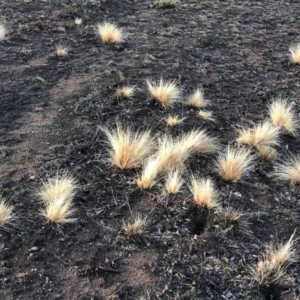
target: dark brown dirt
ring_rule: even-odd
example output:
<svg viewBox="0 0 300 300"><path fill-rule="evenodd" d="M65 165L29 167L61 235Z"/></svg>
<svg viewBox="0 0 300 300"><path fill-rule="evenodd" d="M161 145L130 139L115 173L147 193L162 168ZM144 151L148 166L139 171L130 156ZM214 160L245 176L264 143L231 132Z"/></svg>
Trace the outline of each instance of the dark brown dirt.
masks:
<svg viewBox="0 0 300 300"><path fill-rule="evenodd" d="M299 299L300 285L300 268L298 263L287 268L292 281L288 287L262 291L252 282L246 265L254 263L263 250L263 244L272 240L286 241L300 223L300 207L299 188L272 179L273 165L257 160L249 177L239 184L225 184L213 170L214 156L194 157L186 167L195 173L213 177L222 196L222 204L243 210L249 217L252 236L237 230L227 232L220 227L213 212L203 215L194 206L188 191L168 200L162 197L160 189L161 182L150 192L139 192L134 181L139 171L121 172L107 162L108 154L99 126L114 126L117 120L140 129L152 128L153 134L158 136L168 132L174 136L197 127L205 128L225 146L235 142L236 126L252 124L267 117L267 103L273 97L284 94L294 105L296 112L300 113L300 67L289 62L288 46L299 39L300 22L299 17L300 3L296 1L219 1L179 1L175 9L158 10L148 1L90 0L74 1L8 1L2 0L0 8L0 21L9 28L8 38L0 43L1 70L0 75L0 192L14 205L19 217L16 227L0 232L0 299L243 299ZM62 226L46 223L38 214L40 205L33 196L33 190L46 178L64 170L72 171L79 180L81 188L75 199L78 219L76 223ZM188 95L198 86L203 87L217 122L204 121L197 117L197 111L181 105L167 111L147 100L145 80L150 78L156 80L161 77L178 81ZM122 221L129 219L131 211L148 215L149 226L147 236L138 243L129 242L120 235ZM115 22L127 32L126 42L118 46L104 46L96 33L96 24L105 20ZM282 134L281 143L277 149L280 162L285 160L290 153L299 154L300 139ZM113 92L125 82L136 86L140 89L133 99L116 102ZM169 130L162 120L171 113L175 113L187 118L182 126ZM52 56L57 43L69 47L69 55L62 60ZM74 17L82 17L83 25L75 26Z"/></svg>

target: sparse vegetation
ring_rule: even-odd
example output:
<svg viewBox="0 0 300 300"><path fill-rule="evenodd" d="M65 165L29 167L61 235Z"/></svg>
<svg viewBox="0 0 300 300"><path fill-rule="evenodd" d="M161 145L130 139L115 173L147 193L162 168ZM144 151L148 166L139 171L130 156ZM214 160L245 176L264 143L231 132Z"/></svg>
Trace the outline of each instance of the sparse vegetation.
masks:
<svg viewBox="0 0 300 300"><path fill-rule="evenodd" d="M14 207L8 204L6 200L0 195L0 228L4 228L8 225L15 221L16 217L15 213L12 211L14 211Z"/></svg>
<svg viewBox="0 0 300 300"><path fill-rule="evenodd" d="M165 119L167 125L171 127L173 127L178 125L182 123L185 119L185 118L180 119L177 115L173 116L169 115L167 119L166 117L166 121Z"/></svg>
<svg viewBox="0 0 300 300"><path fill-rule="evenodd" d="M124 87L117 89L116 93L115 94L115 95L118 100L123 99L127 99L131 98L134 94L136 88L133 86L124 86Z"/></svg>
<svg viewBox="0 0 300 300"><path fill-rule="evenodd" d="M215 122L215 119L213 117L213 113L210 111L200 110L198 114L199 116L200 117L204 119L209 120Z"/></svg>
<svg viewBox="0 0 300 300"><path fill-rule="evenodd" d="M180 189L184 182L181 176L181 174L179 170L172 170L167 174L165 184L165 189L167 194L174 194L178 193Z"/></svg>
<svg viewBox="0 0 300 300"><path fill-rule="evenodd" d="M82 19L80 18L75 18L75 21L74 21L77 26L80 26L82 23Z"/></svg>
<svg viewBox="0 0 300 300"><path fill-rule="evenodd" d="M196 90L188 99L187 103L190 107L191 106L198 108L202 108L207 106L208 105L208 101L204 98L204 93L203 89L196 89Z"/></svg>
<svg viewBox="0 0 300 300"><path fill-rule="evenodd" d="M55 54L57 57L61 57L62 58L67 56L68 54L68 48L61 45L57 45L56 47Z"/></svg>
<svg viewBox="0 0 300 300"><path fill-rule="evenodd" d="M155 6L160 9L162 9L175 8L176 6L176 2L173 0L157 0L155 1L154 2Z"/></svg>
<svg viewBox="0 0 300 300"><path fill-rule="evenodd" d="M146 218L141 215L142 214L138 214L135 216L133 216L131 220L127 222L124 222L123 220L122 230L123 234L130 240L138 240L143 236L146 234Z"/></svg>
<svg viewBox="0 0 300 300"><path fill-rule="evenodd" d="M293 44L295 45L290 46L289 50L290 54L290 58L293 63L296 64L300 64L300 43L296 43L298 44Z"/></svg>
<svg viewBox="0 0 300 300"><path fill-rule="evenodd" d="M119 28L114 24L108 23L109 22L105 22L101 24L99 24L97 25L98 29L98 33L103 43L108 45L111 44L117 44L123 42L125 39L125 35L123 30Z"/></svg>
<svg viewBox="0 0 300 300"><path fill-rule="evenodd" d="M289 160L284 163L280 164L277 165L275 175L277 179L284 181L288 181L292 184L296 184L300 183L300 157L298 156L292 156Z"/></svg>
<svg viewBox="0 0 300 300"><path fill-rule="evenodd" d="M140 189L151 189L154 185L156 183L156 179L159 173L160 163L160 161L158 157L154 158L152 158L148 159L142 169L142 172L140 176L137 180L137 184Z"/></svg>
<svg viewBox="0 0 300 300"><path fill-rule="evenodd" d="M4 40L6 36L7 32L7 30L5 26L3 25L5 24L0 23L0 42Z"/></svg>

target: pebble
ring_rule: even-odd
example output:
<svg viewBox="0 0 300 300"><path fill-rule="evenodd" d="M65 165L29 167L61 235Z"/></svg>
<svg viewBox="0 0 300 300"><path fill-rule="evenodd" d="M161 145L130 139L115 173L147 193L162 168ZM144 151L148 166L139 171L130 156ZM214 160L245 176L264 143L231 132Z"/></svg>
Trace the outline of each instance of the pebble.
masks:
<svg viewBox="0 0 300 300"><path fill-rule="evenodd" d="M229 291L228 291L225 296L228 300L229 299L233 296L231 292Z"/></svg>
<svg viewBox="0 0 300 300"><path fill-rule="evenodd" d="M38 247L35 246L31 248L31 249L29 250L33 252L38 250Z"/></svg>

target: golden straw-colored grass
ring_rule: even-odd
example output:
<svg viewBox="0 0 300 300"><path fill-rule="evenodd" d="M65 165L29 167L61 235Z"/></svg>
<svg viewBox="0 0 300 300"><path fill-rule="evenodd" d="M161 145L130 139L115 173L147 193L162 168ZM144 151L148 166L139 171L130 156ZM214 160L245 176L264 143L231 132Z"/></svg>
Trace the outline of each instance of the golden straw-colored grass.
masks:
<svg viewBox="0 0 300 300"><path fill-rule="evenodd" d="M115 130L111 130L107 128L103 128L103 132L104 132L108 140L108 144L110 148L110 160L112 164L117 166L121 169L130 169L138 167L142 165L144 161L149 155L153 150L155 144L151 136L151 131L138 132L134 132L132 128L130 127L123 128L121 124L117 124L117 128Z"/></svg>
<svg viewBox="0 0 300 300"><path fill-rule="evenodd" d="M276 168L277 170L275 173L276 178L283 181L288 181L292 184L299 184L300 182L300 157L299 155L297 156L292 156L289 160L282 164L278 164Z"/></svg>
<svg viewBox="0 0 300 300"><path fill-rule="evenodd" d="M16 216L13 211L14 210L13 206L9 205L4 198L0 195L0 228L5 228L5 227L16 219Z"/></svg>
<svg viewBox="0 0 300 300"><path fill-rule="evenodd" d="M1 23L0 24L0 41L3 41L5 38L6 37L7 31L6 27Z"/></svg>
<svg viewBox="0 0 300 300"><path fill-rule="evenodd" d="M160 162L158 157L152 157L147 160L142 169L142 172L140 176L137 180L137 184L140 189L150 189L153 187L156 182L157 177L159 173Z"/></svg>
<svg viewBox="0 0 300 300"><path fill-rule="evenodd" d="M175 169L176 170L172 170L167 174L165 184L165 189L167 194L174 194L178 193L184 182L182 178L181 173L180 171Z"/></svg>
<svg viewBox="0 0 300 300"><path fill-rule="evenodd" d="M289 47L290 57L291 61L295 64L300 64L300 43L296 43L298 44L295 44Z"/></svg>
<svg viewBox="0 0 300 300"><path fill-rule="evenodd" d="M176 81L165 81L161 78L159 82L155 82L147 80L146 82L148 89L149 94L151 99L153 99L159 102L162 106L166 108L168 107L172 107L180 100L181 94L181 89L177 87Z"/></svg>
<svg viewBox="0 0 300 300"><path fill-rule="evenodd" d="M55 54L58 57L64 57L68 55L68 48L61 45L57 45L56 47Z"/></svg>
<svg viewBox="0 0 300 300"><path fill-rule="evenodd" d="M193 195L194 200L196 204L204 208L211 209L217 206L218 206L218 202L219 194L215 186L215 185L210 178L198 178L193 175L192 175L190 179L189 189Z"/></svg>
<svg viewBox="0 0 300 300"><path fill-rule="evenodd" d="M186 118L182 118L180 119L177 115L173 116L169 115L165 120L167 125L171 127L177 126L178 125L182 123L185 119Z"/></svg>
<svg viewBox="0 0 300 300"><path fill-rule="evenodd" d="M107 23L109 22L105 22L101 24L99 24L97 25L98 29L98 33L101 38L102 42L105 44L115 44L123 42L125 38L125 35L122 29L118 28L115 24Z"/></svg>
<svg viewBox="0 0 300 300"><path fill-rule="evenodd" d="M188 99L187 103L190 107L191 106L198 108L202 108L207 106L209 102L204 98L204 93L203 89L196 89L196 90Z"/></svg>
<svg viewBox="0 0 300 300"><path fill-rule="evenodd" d="M127 239L132 240L137 240L144 236L146 232L146 226L147 220L146 222L146 217L144 217L140 214L136 214L138 215L133 216L130 221L127 222L123 221L122 230L123 234L125 235Z"/></svg>
<svg viewBox="0 0 300 300"><path fill-rule="evenodd" d="M276 150L271 147L266 146L262 146L257 148L258 152L257 153L258 157L262 159L263 160L272 162L276 160L277 158Z"/></svg>
<svg viewBox="0 0 300 300"><path fill-rule="evenodd" d="M213 113L210 111L201 110L198 112L198 116L206 120L209 120L215 122L215 119L213 117Z"/></svg>
<svg viewBox="0 0 300 300"><path fill-rule="evenodd" d="M234 183L239 181L251 168L251 164L255 158L251 154L250 149L238 148L233 148L228 146L225 152L221 153L216 164L217 169L221 177L226 181Z"/></svg>
<svg viewBox="0 0 300 300"><path fill-rule="evenodd" d="M118 100L121 99L129 99L133 96L136 89L134 86L125 86L116 90L115 95Z"/></svg>
<svg viewBox="0 0 300 300"><path fill-rule="evenodd" d="M293 135L296 135L296 132L299 128L299 124L298 117L297 117L292 109L292 105L288 104L288 100L286 99L274 99L269 106L269 114L273 124L276 126L278 126L283 130L284 130Z"/></svg>

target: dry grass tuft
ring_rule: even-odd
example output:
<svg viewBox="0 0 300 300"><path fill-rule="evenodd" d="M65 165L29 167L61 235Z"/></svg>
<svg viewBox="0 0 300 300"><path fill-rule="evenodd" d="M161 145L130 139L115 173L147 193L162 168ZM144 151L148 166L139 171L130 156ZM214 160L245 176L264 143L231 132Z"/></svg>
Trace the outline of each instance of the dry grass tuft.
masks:
<svg viewBox="0 0 300 300"><path fill-rule="evenodd" d="M228 145L226 152L220 155L216 165L217 169L223 180L234 183L239 181L243 175L247 173L251 167L251 163L253 162L254 158L251 154L250 150L242 148L233 149Z"/></svg>
<svg viewBox="0 0 300 300"><path fill-rule="evenodd" d="M6 203L6 201L0 194L0 228L5 228L5 226L9 224L15 220L16 218L15 214L13 212L13 206L10 205Z"/></svg>
<svg viewBox="0 0 300 300"><path fill-rule="evenodd" d="M5 38L6 37L7 31L6 27L1 23L0 24L0 41L3 41Z"/></svg>
<svg viewBox="0 0 300 300"><path fill-rule="evenodd" d="M184 182L181 176L181 174L179 170L171 170L166 177L165 188L167 194L177 194Z"/></svg>
<svg viewBox="0 0 300 300"><path fill-rule="evenodd" d="M269 147L279 145L279 140L280 130L279 128L274 126L269 122L258 123L253 129L247 128L249 129L240 129L239 132L239 136L236 141L239 143L249 145L247 146L262 147Z"/></svg>
<svg viewBox="0 0 300 300"><path fill-rule="evenodd" d="M151 98L159 102L164 107L173 107L175 103L179 101L181 94L181 90L177 87L176 82L177 81L165 81L161 78L159 82L152 82L148 80L146 82L148 89L149 94Z"/></svg>
<svg viewBox="0 0 300 300"><path fill-rule="evenodd" d="M272 162L276 160L277 159L276 150L270 147L266 146L262 146L257 148L258 152L257 153L259 158L262 158L260 159L268 161Z"/></svg>
<svg viewBox="0 0 300 300"><path fill-rule="evenodd" d="M179 142L186 151L190 154L207 154L212 153L217 151L218 147L217 139L208 136L205 130L200 130L194 129L188 133L182 135L182 136L179 140Z"/></svg>
<svg viewBox="0 0 300 300"><path fill-rule="evenodd" d="M210 178L197 178L192 175L190 181L189 188L191 192L193 195L195 203L200 206L209 209L211 209L218 206L218 199L219 195L217 190L214 184Z"/></svg>
<svg viewBox="0 0 300 300"><path fill-rule="evenodd" d="M168 118L165 119L167 125L171 127L181 124L185 119L185 118L180 119L177 115L173 116L170 116L169 114Z"/></svg>
<svg viewBox="0 0 300 300"><path fill-rule="evenodd" d="M187 103L190 107L191 106L199 108L205 107L207 106L209 102L204 98L204 91L201 89L197 89L188 99Z"/></svg>
<svg viewBox="0 0 300 300"><path fill-rule="evenodd" d="M71 217L75 211L73 207L73 199L78 188L75 179L69 175L65 174L60 179L58 176L43 183L42 187L37 191L37 195L44 204L45 208L41 210L41 214L50 221L58 223L66 223L73 222L77 219Z"/></svg>
<svg viewBox="0 0 300 300"><path fill-rule="evenodd" d="M272 284L285 284L287 280L286 271L287 267L292 263L296 262L298 258L296 249L295 244L298 239L294 239L295 232L294 232L287 243L285 244L274 245L273 243L266 245L266 250L255 266L249 266L250 272L253 279L255 281L261 286L269 286Z"/></svg>
<svg viewBox="0 0 300 300"><path fill-rule="evenodd" d="M290 181L292 185L293 184L300 183L300 156L292 156L289 161L283 164L281 164L277 166L277 170L275 174L276 178L283 181Z"/></svg>
<svg viewBox="0 0 300 300"><path fill-rule="evenodd" d="M250 233L249 226L250 225L247 218L245 214L238 210L234 210L233 208L229 207L225 208L221 208L217 210L218 223L220 227L224 230L228 231L235 227L240 230L246 233Z"/></svg>
<svg viewBox="0 0 300 300"><path fill-rule="evenodd" d="M290 57L291 61L295 64L300 64L300 43L298 43L289 47Z"/></svg>
<svg viewBox="0 0 300 300"><path fill-rule="evenodd" d="M159 173L160 162L158 157L154 158L152 158L148 159L148 160L143 167L141 176L137 179L137 184L140 189L151 189L154 185L156 183L156 179Z"/></svg>
<svg viewBox="0 0 300 300"><path fill-rule="evenodd" d="M199 116L200 117L204 119L209 120L215 122L215 119L213 117L213 113L210 111L208 111L200 110L198 114Z"/></svg>
<svg viewBox="0 0 300 300"><path fill-rule="evenodd" d="M110 154L110 160L112 164L117 166L121 169L130 169L138 167L142 164L144 160L152 151L154 147L155 143L151 137L151 131L139 132L133 132L132 128L128 127L125 129L122 128L121 124L117 124L117 127L115 131L110 130L106 128L102 128L108 140L108 143L111 149Z"/></svg>
<svg viewBox="0 0 300 300"><path fill-rule="evenodd" d="M288 103L287 99L275 99L277 100L273 100L269 106L269 114L271 118L272 122L275 126L279 126L281 129L286 131L293 135L296 135L296 132L299 127L299 123L295 114L292 110L292 105Z"/></svg>
<svg viewBox="0 0 300 300"><path fill-rule="evenodd" d="M133 96L136 89L134 86L127 86L125 87L119 88L115 93L115 95L118 100L121 99L128 99L132 97Z"/></svg>
<svg viewBox="0 0 300 300"><path fill-rule="evenodd" d="M135 215L137 216L132 217L132 220L127 222L127 223L123 221L122 230L123 234L130 240L138 240L143 236L146 234L146 223L147 225L146 217L144 217L140 214Z"/></svg>
<svg viewBox="0 0 300 300"><path fill-rule="evenodd" d="M120 43L124 41L125 37L123 30L119 28L114 24L108 23L109 22L105 22L101 24L96 25L98 26L98 34L100 35L101 39L104 44L115 44Z"/></svg>
<svg viewBox="0 0 300 300"><path fill-rule="evenodd" d="M64 57L68 55L68 48L61 45L57 45L56 47L55 54L58 57Z"/></svg>
<svg viewBox="0 0 300 300"><path fill-rule="evenodd" d="M80 18L75 18L75 23L78 27L79 26L82 24L82 19Z"/></svg>

